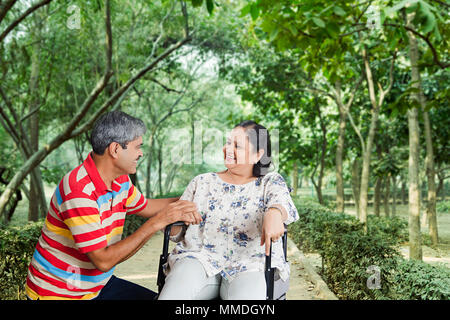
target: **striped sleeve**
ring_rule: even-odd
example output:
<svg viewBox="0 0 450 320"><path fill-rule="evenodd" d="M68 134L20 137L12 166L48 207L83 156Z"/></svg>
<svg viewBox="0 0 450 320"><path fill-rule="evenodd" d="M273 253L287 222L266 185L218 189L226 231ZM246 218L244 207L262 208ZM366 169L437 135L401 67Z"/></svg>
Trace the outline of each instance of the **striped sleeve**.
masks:
<svg viewBox="0 0 450 320"><path fill-rule="evenodd" d="M64 197L59 205L60 216L64 223L69 228L76 246L81 253L86 253L91 251L100 249L107 246L107 238L104 229L101 224L101 220L97 202L91 199L88 195L81 191L74 190L69 194Z"/></svg>
<svg viewBox="0 0 450 320"><path fill-rule="evenodd" d="M125 206L126 207L127 215L135 214L139 212L145 208L148 202L148 201L138 189L134 186L129 178L128 177L130 187L128 191L128 195Z"/></svg>

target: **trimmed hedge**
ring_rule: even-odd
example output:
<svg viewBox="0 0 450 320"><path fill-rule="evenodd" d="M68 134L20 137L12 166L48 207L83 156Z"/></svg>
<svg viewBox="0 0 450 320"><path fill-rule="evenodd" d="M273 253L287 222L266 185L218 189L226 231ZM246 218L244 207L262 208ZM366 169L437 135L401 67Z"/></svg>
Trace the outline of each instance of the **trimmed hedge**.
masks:
<svg viewBox="0 0 450 320"><path fill-rule="evenodd" d="M368 234L363 233L362 224L352 216L339 214L312 201L294 199L301 219L289 226L289 235L295 243L305 251L316 251L320 253L324 263L323 278L339 298L344 299L450 299L450 269L444 266L434 266L418 261L410 261L403 259L395 249L396 244L407 241L407 223L397 218L380 218L369 215ZM8 227L0 226L0 299L25 299L24 286L28 267L43 225L42 221L18 227ZM368 279L372 274L367 272L370 266L377 266L380 271L380 289L368 289ZM136 221L125 230L130 233L139 226L141 221Z"/></svg>
<svg viewBox="0 0 450 320"><path fill-rule="evenodd" d="M0 226L0 299L25 299L24 287L26 279L28 267L35 249L36 244L41 232L43 222L29 223L20 227L8 227Z"/></svg>
<svg viewBox="0 0 450 320"><path fill-rule="evenodd" d="M421 261L415 261L402 259L397 266L398 273L397 271L394 277L394 281L396 284L395 292L392 297L398 299L419 300L450 300L450 269L444 265L440 266L436 266L430 265Z"/></svg>
<svg viewBox="0 0 450 320"><path fill-rule="evenodd" d="M450 282L449 269L443 266L432 266L422 262L404 260L396 249L397 244L407 241L407 223L399 218L389 218L372 216L368 217L368 233L364 234L362 224L354 217L344 214L337 213L310 200L295 200L300 219L289 227L289 233L294 242L305 251L316 251L322 256L323 266L322 276L332 291L341 299L353 299L357 300L374 299L450 299ZM375 278L379 275L380 288L376 288Z"/></svg>

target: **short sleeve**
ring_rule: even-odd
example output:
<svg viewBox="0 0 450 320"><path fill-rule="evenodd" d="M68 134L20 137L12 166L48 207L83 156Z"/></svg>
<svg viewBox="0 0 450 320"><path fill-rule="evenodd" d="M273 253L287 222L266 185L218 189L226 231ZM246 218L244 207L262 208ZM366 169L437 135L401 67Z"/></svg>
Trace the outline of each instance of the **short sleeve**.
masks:
<svg viewBox="0 0 450 320"><path fill-rule="evenodd" d="M186 188L180 199L181 200L193 201L196 189L197 183L197 176L190 181L190 182ZM183 225L181 231L177 234L173 236L169 237L171 241L177 242L181 241L184 237L187 229L187 225Z"/></svg>
<svg viewBox="0 0 450 320"><path fill-rule="evenodd" d="M292 199L287 185L283 177L278 173L270 173L268 179L265 186L264 195L264 199L266 208L275 205L279 205L283 206L286 211L288 215L287 219L284 224L289 224L299 219L298 212L294 204Z"/></svg>
<svg viewBox="0 0 450 320"><path fill-rule="evenodd" d="M98 203L83 192L74 190L69 195L65 196L62 202L59 206L59 214L64 223L69 229L76 246L81 253L85 253L103 248L107 246L107 240L105 232L101 224L101 220L97 204Z"/></svg>
<svg viewBox="0 0 450 320"><path fill-rule="evenodd" d="M143 195L132 183L130 179L131 178L128 178L129 186L128 195L125 206L127 214L128 215L135 214L139 212L145 208L148 202L148 201Z"/></svg>
<svg viewBox="0 0 450 320"><path fill-rule="evenodd" d="M198 177L196 177L192 179L186 188L180 199L181 200L193 201L194 199L195 191L196 193L197 181Z"/></svg>

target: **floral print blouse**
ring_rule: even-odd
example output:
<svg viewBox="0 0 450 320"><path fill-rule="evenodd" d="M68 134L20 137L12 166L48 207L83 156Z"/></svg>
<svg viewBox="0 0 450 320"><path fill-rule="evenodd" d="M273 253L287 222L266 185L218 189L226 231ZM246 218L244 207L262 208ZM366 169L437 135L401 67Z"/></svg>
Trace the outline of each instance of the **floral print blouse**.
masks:
<svg viewBox="0 0 450 320"><path fill-rule="evenodd" d="M292 200L287 186L283 177L275 172L271 172L251 182L240 185L231 184L224 181L214 172L197 175L189 184L180 199L192 201L196 204L203 221L197 225L184 226L181 232L170 239L177 243L173 251L169 256L165 269L166 274L177 261L184 258L194 258L201 262L206 272L209 277L220 273L223 278L230 280L238 273L248 271L264 271L265 259L265 246L260 246L263 218L268 207L277 204L283 206L288 215L285 225L298 220L298 212ZM285 281L289 276L289 265L285 260L281 240L272 244L272 267L276 268L281 279Z"/></svg>

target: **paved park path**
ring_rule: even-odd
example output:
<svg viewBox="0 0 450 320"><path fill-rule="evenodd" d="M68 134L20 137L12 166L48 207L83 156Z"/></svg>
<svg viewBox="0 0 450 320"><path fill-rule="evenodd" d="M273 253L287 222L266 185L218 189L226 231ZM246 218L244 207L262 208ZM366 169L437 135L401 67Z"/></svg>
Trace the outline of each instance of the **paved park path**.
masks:
<svg viewBox="0 0 450 320"><path fill-rule="evenodd" d="M289 240L288 245L288 260L291 264L290 286L287 295L287 299L292 300L326 300L337 299L332 292L328 289L323 281L317 274L306 257L297 248L293 242ZM133 282L148 288L156 292L158 288L156 284L159 259L162 250L163 238L162 232L158 232L131 258L117 266L114 273L116 276ZM171 242L171 248L175 245Z"/></svg>

